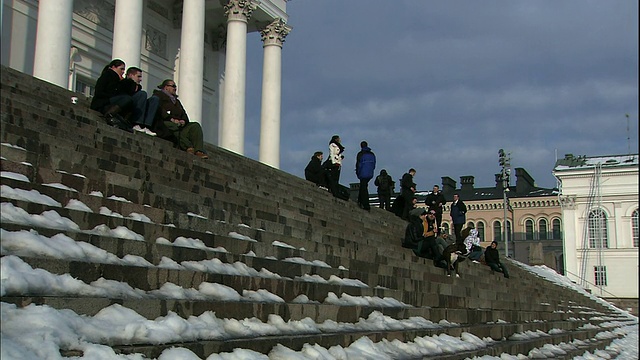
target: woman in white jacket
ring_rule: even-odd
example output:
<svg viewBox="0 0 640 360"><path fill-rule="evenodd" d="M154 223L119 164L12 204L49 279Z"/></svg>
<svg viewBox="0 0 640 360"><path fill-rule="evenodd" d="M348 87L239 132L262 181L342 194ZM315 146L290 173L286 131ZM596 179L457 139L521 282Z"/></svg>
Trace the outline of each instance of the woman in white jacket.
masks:
<svg viewBox="0 0 640 360"><path fill-rule="evenodd" d="M340 173L342 162L344 158L343 152L345 148L342 146L340 137L338 135L334 135L331 139L329 146L329 158L325 164L327 168L327 170L329 181L329 186L330 190L334 196L338 196L339 190L339 183Z"/></svg>
<svg viewBox="0 0 640 360"><path fill-rule="evenodd" d="M481 257L482 253L482 248L480 245L480 239L478 235L478 231L475 229L471 229L468 236L464 240L464 244L466 248L466 256L470 259L475 261L479 261Z"/></svg>

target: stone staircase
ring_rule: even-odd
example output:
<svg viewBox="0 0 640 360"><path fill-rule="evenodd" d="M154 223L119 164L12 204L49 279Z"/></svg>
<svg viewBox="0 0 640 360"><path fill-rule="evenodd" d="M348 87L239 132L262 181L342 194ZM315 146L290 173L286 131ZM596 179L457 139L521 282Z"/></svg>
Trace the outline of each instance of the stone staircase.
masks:
<svg viewBox="0 0 640 360"><path fill-rule="evenodd" d="M128 284L134 291L117 294L87 296L72 289L31 288L18 290L7 288L1 302L24 307L29 304L69 310L78 315L92 316L117 303L150 320L173 313L184 319L212 312L225 319L269 321L274 314L287 321L337 322L350 325L379 314L400 321L417 317L435 324L447 319L447 326L402 327L370 329L347 326L343 329L289 333L254 334L153 343L106 339L101 342L121 354L138 353L153 359L172 347L187 348L201 358L241 348L268 354L278 343L297 352L307 344L348 347L363 336L376 341L412 342L418 337L447 334L456 338L468 333L482 339L493 339L487 346L439 354L429 358L458 359L484 355L527 354L546 345L583 340L579 345L553 358L568 358L608 346L616 338L597 335L612 328L598 325L616 319L621 325L638 321L597 300L537 276L518 264L509 263L511 279L492 274L488 267L468 262L461 263L462 278L451 277L399 245L406 223L388 212L373 207L370 213L360 210L355 203L339 200L304 180L217 147L207 146L208 161L173 148L168 142L141 134L130 134L106 125L82 97L75 105L70 100L75 94L2 66L1 117L2 251L3 261L21 263L55 276L68 275L86 284L109 280ZM216 284L235 290L242 297L235 300L200 295L191 297L156 295L169 283L181 289L197 289ZM62 233L66 244L45 253L38 244L59 241ZM262 291L279 297L278 301L253 300L250 295ZM62 356L82 356L81 349L60 347ZM526 332L545 332L544 336L522 340L516 335ZM347 294L359 301L327 301ZM57 227L40 218L64 218ZM18 239L29 231L33 244Z"/></svg>

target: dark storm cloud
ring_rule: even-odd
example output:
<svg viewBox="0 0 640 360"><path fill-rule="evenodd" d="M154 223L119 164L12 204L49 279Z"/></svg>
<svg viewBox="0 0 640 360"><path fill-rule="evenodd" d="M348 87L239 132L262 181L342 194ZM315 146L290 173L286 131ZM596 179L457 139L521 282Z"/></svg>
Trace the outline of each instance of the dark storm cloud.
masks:
<svg viewBox="0 0 640 360"><path fill-rule="evenodd" d="M637 153L638 91L638 3L634 1L538 1L534 2L476 1L437 2L423 1L312 1L296 0L288 3L289 22L294 28L283 46L283 80L281 169L299 176L314 150L326 151L331 134L340 134L347 149L347 158L341 181L344 185L356 181L352 168L361 140L366 139L378 156L378 169L386 168L396 179L410 167L415 167L420 189L428 189L445 175L457 180L464 175L474 175L478 186L491 186L498 170L497 149L504 148L512 153L512 166L526 168L540 186L555 187L551 171L556 157L567 153L597 155L627 153L626 113L630 114L632 147ZM258 158L261 49L250 45L248 79L248 105L247 156Z"/></svg>

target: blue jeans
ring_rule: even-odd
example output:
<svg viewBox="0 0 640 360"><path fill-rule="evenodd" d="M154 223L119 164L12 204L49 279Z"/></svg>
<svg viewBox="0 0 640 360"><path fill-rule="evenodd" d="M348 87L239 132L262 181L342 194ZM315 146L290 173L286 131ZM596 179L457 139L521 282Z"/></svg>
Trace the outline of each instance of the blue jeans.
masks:
<svg viewBox="0 0 640 360"><path fill-rule="evenodd" d="M147 93L142 90L136 93L131 97L134 105L132 116L132 123L137 124L143 127L150 128L152 127L154 120L159 104L160 98L153 96L147 99Z"/></svg>

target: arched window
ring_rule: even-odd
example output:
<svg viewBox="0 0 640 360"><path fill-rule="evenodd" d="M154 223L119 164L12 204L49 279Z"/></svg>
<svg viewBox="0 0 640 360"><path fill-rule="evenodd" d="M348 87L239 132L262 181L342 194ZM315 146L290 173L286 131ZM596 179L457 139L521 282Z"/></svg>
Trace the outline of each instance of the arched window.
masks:
<svg viewBox="0 0 640 360"><path fill-rule="evenodd" d="M512 230L511 221L509 220L507 220L507 237L508 241L512 241Z"/></svg>
<svg viewBox="0 0 640 360"><path fill-rule="evenodd" d="M547 240L548 238L548 231L547 220L543 218L539 220L538 224L539 230L538 228L539 235L539 239L542 240Z"/></svg>
<svg viewBox="0 0 640 360"><path fill-rule="evenodd" d="M525 240L533 240L534 238L534 225L533 220L529 219L525 221Z"/></svg>
<svg viewBox="0 0 640 360"><path fill-rule="evenodd" d="M469 228L475 228L475 226L473 222L471 221L469 221L466 226Z"/></svg>
<svg viewBox="0 0 640 360"><path fill-rule="evenodd" d="M561 226L560 219L556 219L558 218L552 220L552 229L553 239L560 239L562 238L561 233Z"/></svg>
<svg viewBox="0 0 640 360"><path fill-rule="evenodd" d="M498 242L502 241L502 227L500 222L496 220L493 224L493 240Z"/></svg>
<svg viewBox="0 0 640 360"><path fill-rule="evenodd" d="M479 221L477 225L477 227L478 235L481 241L485 241L485 226L483 222L481 221Z"/></svg>
<svg viewBox="0 0 640 360"><path fill-rule="evenodd" d="M589 248L608 248L607 229L607 220L605 212L601 209L595 209L590 212L588 218L588 226Z"/></svg>
<svg viewBox="0 0 640 360"><path fill-rule="evenodd" d="M639 213L637 208L632 214L632 234L633 246L635 247L639 247Z"/></svg>

